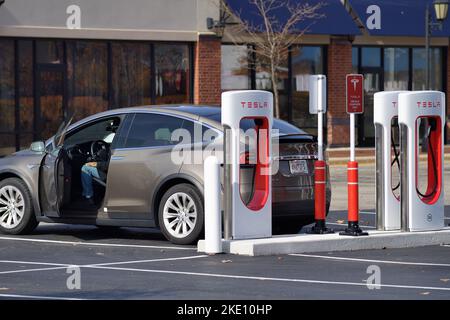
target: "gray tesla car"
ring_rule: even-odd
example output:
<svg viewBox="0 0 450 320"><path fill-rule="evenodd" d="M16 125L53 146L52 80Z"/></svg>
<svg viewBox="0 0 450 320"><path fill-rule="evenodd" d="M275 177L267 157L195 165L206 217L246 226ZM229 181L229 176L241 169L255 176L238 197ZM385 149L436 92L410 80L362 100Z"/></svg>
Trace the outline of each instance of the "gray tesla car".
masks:
<svg viewBox="0 0 450 320"><path fill-rule="evenodd" d="M174 132L180 128L191 133L194 138L187 147L202 146L212 142L221 146L223 131L220 121L221 112L218 106L169 106L136 107L111 110L91 116L71 125L63 125L54 136L46 141L34 142L29 149L20 151L0 159L0 231L9 234L23 234L32 232L39 222L65 223L117 227L159 227L166 238L175 244L191 244L201 236L203 229L203 161L174 161L174 148L180 145L180 139L174 139ZM275 233L295 233L304 225L314 221L314 160L318 154L315 137L284 121L275 119L273 127L279 130L279 155L276 159L279 169L273 176L273 229ZM87 203L83 197L82 170L86 163L101 162L105 164L98 168L98 175L92 177L93 198ZM241 189L242 200L250 199L252 192L252 164L244 162ZM247 119L242 125L246 129L256 125ZM327 195L327 209L330 202L331 192L328 182ZM206 142L204 132L212 132Z"/></svg>

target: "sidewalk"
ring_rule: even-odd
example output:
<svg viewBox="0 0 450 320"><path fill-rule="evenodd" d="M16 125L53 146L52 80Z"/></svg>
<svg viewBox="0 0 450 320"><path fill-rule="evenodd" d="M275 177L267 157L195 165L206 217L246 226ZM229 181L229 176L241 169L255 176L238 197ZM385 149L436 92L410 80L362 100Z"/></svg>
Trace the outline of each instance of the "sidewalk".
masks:
<svg viewBox="0 0 450 320"><path fill-rule="evenodd" d="M328 161L329 165L334 166L346 165L349 160L350 152L350 148L328 148L327 151L328 157ZM355 153L356 151L356 159L359 164L364 164L375 165L375 148L356 148ZM450 161L450 145L444 145L444 159ZM421 155L419 159L423 160L425 159L425 155Z"/></svg>

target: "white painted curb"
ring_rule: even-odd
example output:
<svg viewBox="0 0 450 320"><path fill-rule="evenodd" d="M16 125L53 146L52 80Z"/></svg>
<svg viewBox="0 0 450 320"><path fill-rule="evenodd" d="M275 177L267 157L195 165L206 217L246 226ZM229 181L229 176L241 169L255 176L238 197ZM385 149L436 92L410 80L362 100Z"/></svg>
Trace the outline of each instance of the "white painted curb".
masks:
<svg viewBox="0 0 450 320"><path fill-rule="evenodd" d="M256 256L301 253L325 252L348 251L391 248L398 248L419 247L433 245L450 244L450 228L446 228L438 231L414 232L384 231L369 231L369 236L359 237L340 236L339 233L320 235L312 235L306 234L275 236L271 238L259 239L222 241L223 252L241 255ZM205 241L201 239L198 243L198 252L204 252Z"/></svg>

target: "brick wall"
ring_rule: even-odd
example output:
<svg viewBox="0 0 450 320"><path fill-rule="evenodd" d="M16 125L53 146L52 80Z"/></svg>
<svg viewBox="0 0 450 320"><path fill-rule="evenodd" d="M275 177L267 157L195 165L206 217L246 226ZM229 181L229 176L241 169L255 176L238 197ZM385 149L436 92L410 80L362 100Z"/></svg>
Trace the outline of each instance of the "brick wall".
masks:
<svg viewBox="0 0 450 320"><path fill-rule="evenodd" d="M195 46L195 59L194 63L195 67L194 80L194 104L206 104L219 105L221 97L221 39L215 36L200 36Z"/></svg>
<svg viewBox="0 0 450 320"><path fill-rule="evenodd" d="M327 139L329 146L349 146L349 117L346 112L345 106L346 100L345 94L346 86L346 74L352 73L352 46L350 41L346 38L333 37L328 48L328 99L327 122Z"/></svg>

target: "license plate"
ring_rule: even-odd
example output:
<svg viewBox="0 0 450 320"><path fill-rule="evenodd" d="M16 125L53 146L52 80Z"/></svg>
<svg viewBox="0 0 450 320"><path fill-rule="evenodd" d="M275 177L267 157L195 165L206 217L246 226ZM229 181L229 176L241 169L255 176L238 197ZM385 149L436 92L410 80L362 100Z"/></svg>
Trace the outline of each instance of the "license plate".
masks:
<svg viewBox="0 0 450 320"><path fill-rule="evenodd" d="M308 169L306 160L293 160L289 161L290 172L293 174L300 174L300 173L304 174L308 174Z"/></svg>

